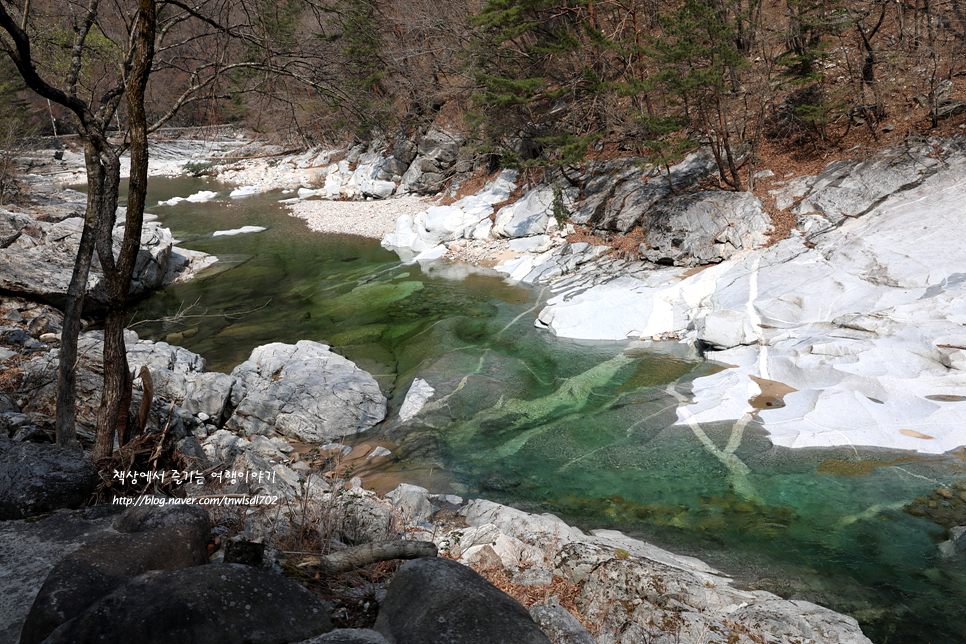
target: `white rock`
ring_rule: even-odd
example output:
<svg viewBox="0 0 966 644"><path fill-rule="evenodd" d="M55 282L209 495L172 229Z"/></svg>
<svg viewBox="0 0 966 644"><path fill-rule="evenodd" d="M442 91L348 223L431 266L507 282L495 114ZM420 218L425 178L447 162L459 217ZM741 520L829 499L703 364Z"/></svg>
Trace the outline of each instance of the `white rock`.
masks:
<svg viewBox="0 0 966 644"><path fill-rule="evenodd" d="M553 192L549 186L544 186L532 190L522 199L501 209L497 214L493 232L496 236L513 238L544 234L547 229L547 222L551 215L553 200Z"/></svg>
<svg viewBox="0 0 966 644"><path fill-rule="evenodd" d="M966 199L966 157L948 158L948 169L926 178L918 187L893 195L865 215L828 229L807 245L799 234L769 248L744 253L674 283L683 274L657 270L645 279L624 277L577 292L560 293L540 313L538 323L561 336L588 339L618 339L672 332L718 349L707 356L735 367L694 380L689 405L678 409L679 419L688 422L735 421L750 411L757 411L773 442L788 447L863 445L941 454L966 444L961 428L966 406L959 398L966 389L961 339L966 317L966 243L966 221L961 212ZM751 376L785 384L795 390L784 397L785 406L759 411L750 409L747 401L761 391Z"/></svg>
<svg viewBox="0 0 966 644"><path fill-rule="evenodd" d="M211 236L232 236L240 234L245 234L259 232L261 232L268 229L260 226L244 226L237 229L218 231L213 232Z"/></svg>
<svg viewBox="0 0 966 644"><path fill-rule="evenodd" d="M232 198L238 198L250 196L264 191L261 186L255 186L249 185L237 188L231 191L229 195Z"/></svg>

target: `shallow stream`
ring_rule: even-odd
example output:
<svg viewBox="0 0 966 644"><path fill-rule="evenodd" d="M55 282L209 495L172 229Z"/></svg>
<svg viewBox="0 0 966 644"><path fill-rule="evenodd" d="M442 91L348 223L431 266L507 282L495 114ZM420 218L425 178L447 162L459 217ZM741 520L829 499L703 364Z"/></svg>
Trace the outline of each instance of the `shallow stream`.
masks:
<svg viewBox="0 0 966 644"><path fill-rule="evenodd" d="M910 501L966 477L962 453L939 458L851 447L831 450L792 450L774 447L756 424L694 427L678 422L675 408L688 396L690 380L721 366L703 363L679 345L668 345L662 353L615 344L576 343L558 339L532 327L542 293L455 266L405 266L371 239L315 233L276 205L278 193L229 200L227 188L198 179L151 179L149 203L206 190L220 191L216 201L151 208L187 247L218 255L224 260L191 282L172 287L137 305L140 337L173 342L205 356L211 369L228 372L260 344L308 339L325 342L375 376L390 402L390 418L366 439L389 445L402 460L393 476L438 490L491 498L523 509L552 511L583 527L612 526L681 553L699 556L750 586L822 604L857 617L874 643L941 643L966 642L966 555L944 559L936 549L941 527L901 510ZM436 391L418 418L400 425L397 410L415 377L425 379ZM212 237L211 232L263 225L264 232Z"/></svg>

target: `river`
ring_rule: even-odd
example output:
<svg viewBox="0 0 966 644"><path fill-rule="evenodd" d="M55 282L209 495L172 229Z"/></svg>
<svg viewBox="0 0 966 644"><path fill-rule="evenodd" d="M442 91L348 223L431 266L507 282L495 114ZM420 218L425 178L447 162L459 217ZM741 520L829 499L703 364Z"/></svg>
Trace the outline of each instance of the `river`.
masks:
<svg viewBox="0 0 966 644"><path fill-rule="evenodd" d="M963 555L944 559L937 548L941 527L903 511L903 505L963 478L963 452L938 458L862 447L798 450L775 447L756 423L694 426L679 421L676 411L695 377L726 366L706 363L680 344L646 349L622 343L574 343L534 329L533 321L546 292L518 286L458 266L408 267L369 238L316 234L277 205L279 192L229 200L227 187L199 179L151 179L148 203L210 189L220 193L216 201L151 208L187 247L218 255L223 260L194 280L168 289L138 304L135 328L143 338L174 342L206 357L210 369L228 372L260 344L308 339L324 342L374 375L390 402L390 418L370 434L356 438L389 444L398 458L396 475L440 491L485 497L532 511L551 511L582 527L610 526L680 553L695 555L735 576L738 582L791 598L813 601L856 617L874 643L941 643L966 642L966 568ZM399 424L397 411L414 378L424 378L436 391L419 417ZM212 232L262 225L264 232L213 237Z"/></svg>

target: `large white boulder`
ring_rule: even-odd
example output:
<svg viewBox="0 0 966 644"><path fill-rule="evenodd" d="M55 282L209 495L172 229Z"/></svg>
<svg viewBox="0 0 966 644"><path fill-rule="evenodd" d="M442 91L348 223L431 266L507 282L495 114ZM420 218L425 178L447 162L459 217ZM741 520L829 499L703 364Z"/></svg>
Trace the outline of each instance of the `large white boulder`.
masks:
<svg viewBox="0 0 966 644"><path fill-rule="evenodd" d="M323 444L369 429L386 416L386 400L373 377L345 358L329 351L328 345L310 341L300 341L294 345L275 343L255 348L249 359L234 369L231 374L244 383L247 390L225 427L245 435L266 434L273 429L291 438L304 442Z"/></svg>

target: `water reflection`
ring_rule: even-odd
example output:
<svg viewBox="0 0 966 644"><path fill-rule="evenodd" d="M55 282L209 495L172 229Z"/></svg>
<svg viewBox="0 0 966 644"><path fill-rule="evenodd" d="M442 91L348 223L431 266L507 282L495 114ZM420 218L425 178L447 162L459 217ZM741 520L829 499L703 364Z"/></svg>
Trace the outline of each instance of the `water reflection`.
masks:
<svg viewBox="0 0 966 644"><path fill-rule="evenodd" d="M326 342L375 376L391 404L390 418L367 440L390 446L404 461L392 463L386 480L396 481L408 471L419 482L446 491L484 495L529 509L556 512L579 524L615 526L717 564L758 588L827 605L858 617L875 642L966 642L966 619L958 607L966 600L962 555L943 560L937 550L941 527L903 510L904 504L963 477L963 462L954 456L922 459L911 454L856 448L793 450L773 446L752 412L737 422L697 425L688 421L689 381L717 366L700 363L685 352L674 355L621 345L565 342L533 328L540 293L486 276L454 270L423 271L417 266L404 266L370 239L316 234L278 209L275 194L236 200L155 208L155 212L191 247L230 259L194 281L169 289L140 304L137 319L166 319L138 327L143 337L171 340L206 357L211 368L228 371L260 344L308 339ZM402 424L395 413L415 377L423 378L437 391L418 416ZM198 180L152 181L153 202L216 187ZM764 413L785 394L774 382L755 408ZM211 231L262 225L264 232L211 238ZM190 305L189 317L175 315Z"/></svg>

